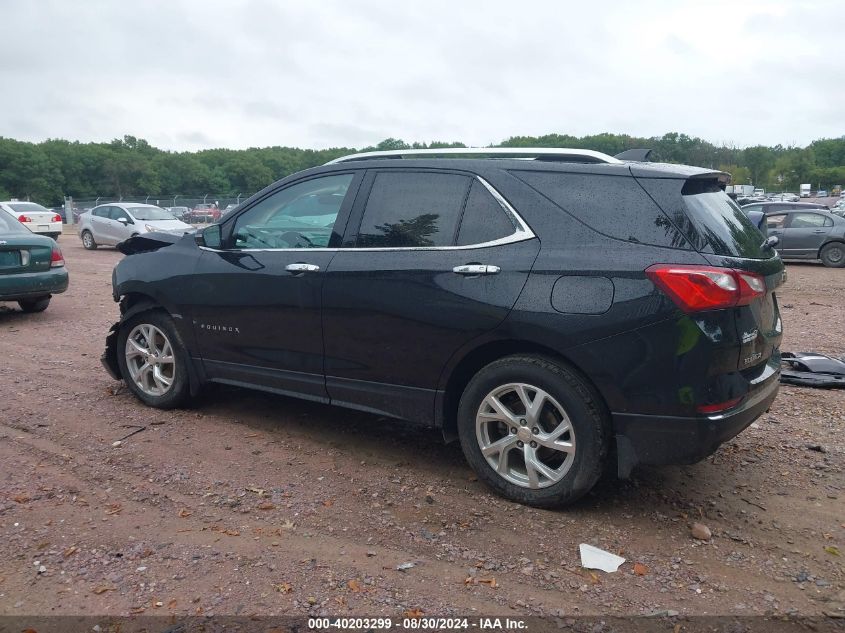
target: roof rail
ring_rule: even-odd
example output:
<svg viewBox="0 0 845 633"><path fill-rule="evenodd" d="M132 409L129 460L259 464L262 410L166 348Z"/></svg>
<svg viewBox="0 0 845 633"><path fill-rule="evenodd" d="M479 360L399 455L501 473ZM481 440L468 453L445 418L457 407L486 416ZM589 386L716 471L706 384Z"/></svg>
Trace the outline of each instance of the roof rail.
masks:
<svg viewBox="0 0 845 633"><path fill-rule="evenodd" d="M618 159L606 154L591 150L543 147L539 148L506 148L500 147L484 148L473 147L469 148L446 148L391 150L358 153L340 157L326 163L327 165L361 160L376 159L396 159L418 157L438 157L442 156L467 157L517 158L550 161L589 163L621 163Z"/></svg>

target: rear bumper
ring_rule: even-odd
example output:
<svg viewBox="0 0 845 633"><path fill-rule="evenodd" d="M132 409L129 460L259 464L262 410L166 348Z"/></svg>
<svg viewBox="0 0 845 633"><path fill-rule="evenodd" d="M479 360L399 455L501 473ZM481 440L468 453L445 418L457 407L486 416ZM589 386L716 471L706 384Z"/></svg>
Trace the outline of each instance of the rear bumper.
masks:
<svg viewBox="0 0 845 633"><path fill-rule="evenodd" d="M68 289L68 274L64 266L45 271L30 273L21 273L0 277L0 301L15 301L36 298L64 292Z"/></svg>
<svg viewBox="0 0 845 633"><path fill-rule="evenodd" d="M48 235L50 236L61 235L63 230L62 226L62 222L57 222L41 223L34 222L26 224L27 228L33 233L41 235Z"/></svg>
<svg viewBox="0 0 845 633"><path fill-rule="evenodd" d="M722 444L740 433L770 407L778 392L780 372L777 371L753 391L740 406L723 414L697 417L673 417L627 414L613 414L613 421L617 444L619 477L627 477L635 465L693 464L712 454Z"/></svg>

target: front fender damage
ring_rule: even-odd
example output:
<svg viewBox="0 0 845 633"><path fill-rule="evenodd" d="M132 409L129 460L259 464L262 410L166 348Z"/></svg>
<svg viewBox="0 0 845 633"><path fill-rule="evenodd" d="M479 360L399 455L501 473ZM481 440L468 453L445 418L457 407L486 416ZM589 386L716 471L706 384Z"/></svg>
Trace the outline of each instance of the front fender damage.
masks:
<svg viewBox="0 0 845 633"><path fill-rule="evenodd" d="M120 322L117 322L112 325L107 335L105 343L105 348L100 360L107 373L115 380L121 380L120 370L117 359L117 340Z"/></svg>

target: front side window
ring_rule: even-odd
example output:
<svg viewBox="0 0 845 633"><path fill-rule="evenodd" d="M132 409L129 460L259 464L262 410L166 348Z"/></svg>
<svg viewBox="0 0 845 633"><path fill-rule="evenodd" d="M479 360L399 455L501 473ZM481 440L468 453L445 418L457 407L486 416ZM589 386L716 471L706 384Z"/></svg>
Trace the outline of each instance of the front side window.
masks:
<svg viewBox="0 0 845 633"><path fill-rule="evenodd" d="M381 172L375 177L363 215L357 240L356 247L433 247L454 245L460 217L471 181L469 177L455 174L411 172Z"/></svg>
<svg viewBox="0 0 845 633"><path fill-rule="evenodd" d="M121 208L117 207L110 207L110 219L115 220L120 220L121 218L129 220L129 216L127 215L126 211Z"/></svg>
<svg viewBox="0 0 845 633"><path fill-rule="evenodd" d="M173 214L159 207L151 206L137 206L135 207L129 207L129 211L134 218L141 221L170 220L174 220L175 218Z"/></svg>
<svg viewBox="0 0 845 633"><path fill-rule="evenodd" d="M353 174L341 174L316 178L291 185L268 196L237 218L234 229L234 247L240 249L312 248L327 247L339 213L353 178Z"/></svg>
<svg viewBox="0 0 845 633"><path fill-rule="evenodd" d="M784 223L786 218L786 214L781 214L777 215L771 215L766 217L767 228L772 229L778 229L783 228Z"/></svg>

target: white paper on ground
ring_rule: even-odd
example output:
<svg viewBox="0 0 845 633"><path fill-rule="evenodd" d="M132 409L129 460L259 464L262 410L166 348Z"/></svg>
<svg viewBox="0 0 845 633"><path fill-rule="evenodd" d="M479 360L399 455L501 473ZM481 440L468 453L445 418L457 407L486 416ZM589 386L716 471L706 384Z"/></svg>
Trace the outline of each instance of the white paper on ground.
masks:
<svg viewBox="0 0 845 633"><path fill-rule="evenodd" d="M581 563L582 567L590 569L598 569L609 573L617 571L619 566L624 563L626 559L588 544L579 544L581 559Z"/></svg>

